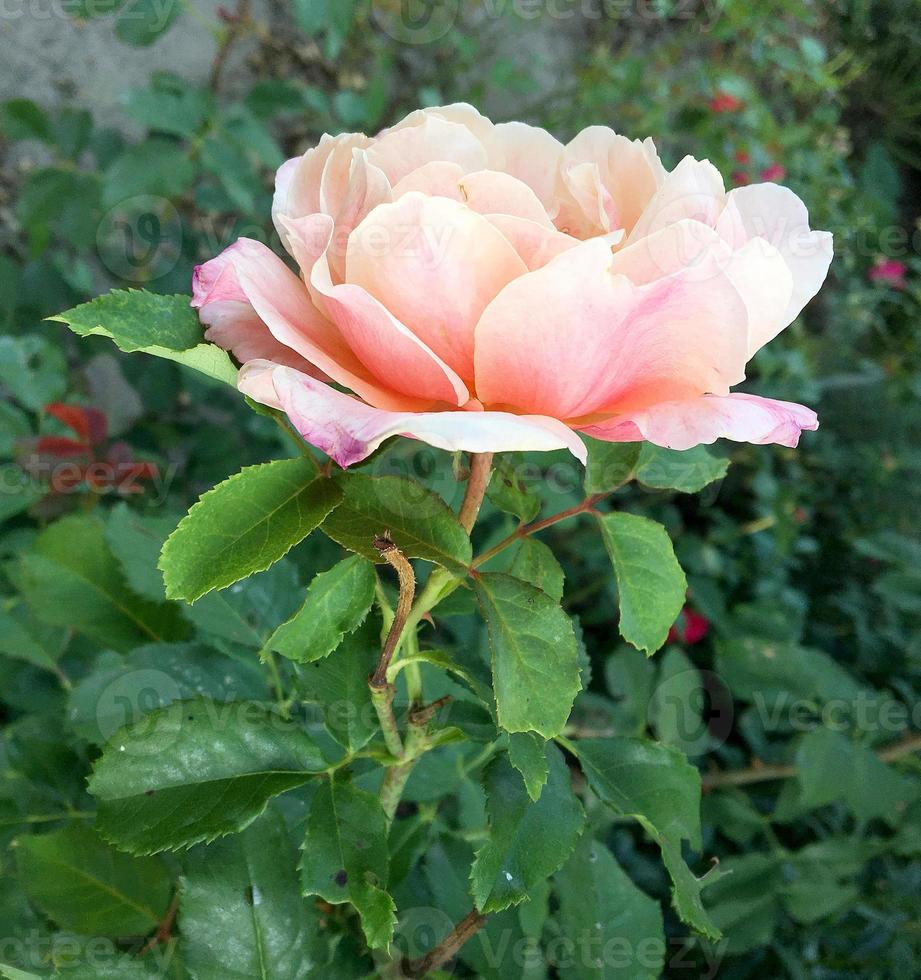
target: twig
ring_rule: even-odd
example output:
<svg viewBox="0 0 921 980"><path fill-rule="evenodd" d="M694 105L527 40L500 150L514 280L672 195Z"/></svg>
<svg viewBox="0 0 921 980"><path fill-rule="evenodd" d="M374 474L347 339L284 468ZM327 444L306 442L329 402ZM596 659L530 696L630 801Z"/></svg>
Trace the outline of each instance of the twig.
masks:
<svg viewBox="0 0 921 980"><path fill-rule="evenodd" d="M430 972L438 969L454 957L457 953L482 927L486 921L486 917L473 909L464 917L444 939L423 957L414 961L404 961L403 968L406 977L421 978Z"/></svg>
<svg viewBox="0 0 921 980"><path fill-rule="evenodd" d="M219 42L211 68L208 85L209 89L212 93L217 93L220 86L221 79L230 51L237 40L251 25L251 0L238 0L237 9L233 14L224 14L223 19L227 25Z"/></svg>
<svg viewBox="0 0 921 980"><path fill-rule="evenodd" d="M172 930L178 910L180 901L180 894L177 888L174 894L169 907L155 934L141 949L137 955L142 956L149 952L162 942L168 942L172 936Z"/></svg>
<svg viewBox="0 0 921 980"><path fill-rule="evenodd" d="M741 770L707 773L702 776L702 787L704 791L725 787L740 786L795 777L799 774L799 768L793 765L775 765L769 766L761 765ZM921 734L910 737L878 751L876 756L884 763L894 762L905 756L921 750Z"/></svg>
<svg viewBox="0 0 921 980"><path fill-rule="evenodd" d="M612 491L608 491L590 496L578 504L565 510L541 520L527 525L522 525L504 539L477 558L473 564L473 568L477 568L505 549L521 539L532 535L569 518L592 511L598 503L610 495Z"/></svg>

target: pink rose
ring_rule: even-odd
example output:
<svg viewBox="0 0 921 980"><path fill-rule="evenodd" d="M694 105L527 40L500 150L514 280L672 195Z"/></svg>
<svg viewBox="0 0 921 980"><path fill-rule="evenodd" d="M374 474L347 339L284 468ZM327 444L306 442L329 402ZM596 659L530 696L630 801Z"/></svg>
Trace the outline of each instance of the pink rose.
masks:
<svg viewBox="0 0 921 980"><path fill-rule="evenodd" d="M238 387L257 401L284 411L304 438L345 466L366 458L389 435L409 435L439 448L477 452L568 448L581 460L586 456L578 431L609 441L644 440L682 450L720 438L795 446L801 430L817 428L816 415L806 407L729 391L744 379L747 360L791 322L822 285L832 256L831 235L810 230L805 206L790 190L768 183L727 191L712 164L688 157L667 173L651 141L631 141L601 126L587 129L565 146L541 129L514 122L495 125L467 104L418 111L373 139L356 133L323 138L318 146L279 168L273 211L276 228L300 275L259 242L244 238L196 270L193 301L211 339L243 361Z"/></svg>

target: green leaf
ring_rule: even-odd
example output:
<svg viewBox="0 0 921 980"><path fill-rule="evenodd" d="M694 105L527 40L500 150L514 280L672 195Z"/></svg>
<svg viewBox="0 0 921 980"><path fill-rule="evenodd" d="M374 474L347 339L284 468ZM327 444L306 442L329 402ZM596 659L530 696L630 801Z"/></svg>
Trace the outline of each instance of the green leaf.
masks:
<svg viewBox="0 0 921 980"><path fill-rule="evenodd" d="M126 113L148 129L180 136L192 136L201 128L212 108L211 94L205 90L193 87L184 82L181 88L168 85L131 90L125 104Z"/></svg>
<svg viewBox="0 0 921 980"><path fill-rule="evenodd" d="M700 899L700 890L712 878L696 879L681 856L681 842L686 839L695 850L701 848L700 807L701 784L699 772L676 749L654 742L635 738L620 737L611 739L582 739L572 747L594 792L618 814L636 819L659 845L667 869L673 881L673 903L683 921L710 938L719 939L719 933L704 909Z"/></svg>
<svg viewBox="0 0 921 980"><path fill-rule="evenodd" d="M27 139L33 139L46 141L51 138L51 125L47 114L33 101L26 99L11 99L0 104L0 131L8 140L15 141Z"/></svg>
<svg viewBox="0 0 921 980"><path fill-rule="evenodd" d="M0 336L0 381L14 399L26 408L36 412L41 411L44 405L55 400L64 394L67 386L67 366L62 350L40 336L26 335L20 337Z"/></svg>
<svg viewBox="0 0 921 980"><path fill-rule="evenodd" d="M563 570L551 549L543 543L533 538L525 538L514 551L513 559L508 569L509 574L534 585L556 602L560 602L563 597L565 576Z"/></svg>
<svg viewBox="0 0 921 980"><path fill-rule="evenodd" d="M322 709L324 722L329 733L349 752L356 752L366 745L379 730L379 725L370 694L368 679L380 654L380 618L370 618L363 626L346 638L334 655L322 661L315 661L300 672L299 689L304 700L317 705Z"/></svg>
<svg viewBox="0 0 921 980"><path fill-rule="evenodd" d="M387 532L406 557L424 559L441 565L459 576L464 575L472 559L472 551L469 537L458 522L455 515L441 498L411 480L394 476L372 477L359 473L351 473L337 481L344 492L343 501L323 524L323 531L342 546L375 562L383 561L374 544L375 538Z"/></svg>
<svg viewBox="0 0 921 980"><path fill-rule="evenodd" d="M62 629L49 626L29 617L25 609L20 605L13 605L4 609L0 607L0 654L30 663L49 671L55 672L57 662L63 653L67 642L67 635Z"/></svg>
<svg viewBox="0 0 921 980"><path fill-rule="evenodd" d="M620 612L619 632L629 643L651 655L662 646L684 603L687 587L686 578L675 557L671 541L665 528L653 520L622 512L604 514L599 519L603 539L613 565L618 585Z"/></svg>
<svg viewBox="0 0 921 980"><path fill-rule="evenodd" d="M558 604L532 585L502 573L479 573L474 580L474 586L488 629L493 668L494 689L500 725L509 732L536 732L550 739L561 732L569 716L576 695L581 688L577 642L571 621Z"/></svg>
<svg viewBox="0 0 921 980"><path fill-rule="evenodd" d="M131 352L158 346L174 351L185 351L202 343L203 330L196 313L189 305L189 297L181 295L163 295L135 289L113 291L50 318L51 320L64 323L79 336L101 335L113 339L121 350Z"/></svg>
<svg viewBox="0 0 921 980"><path fill-rule="evenodd" d="M164 544L160 564L169 597L193 601L210 591L222 588L270 566L313 531L338 503L340 491L332 481L317 477L312 461L299 457L248 467L204 494Z"/></svg>
<svg viewBox="0 0 921 980"><path fill-rule="evenodd" d="M610 851L596 839L584 838L566 864L555 876L554 887L559 900L559 918L562 932L577 950L605 952L600 956L569 956L559 967L560 980L655 980L663 974L666 946L662 913L659 904L640 890L622 869Z"/></svg>
<svg viewBox="0 0 921 980"><path fill-rule="evenodd" d="M712 483L725 477L730 463L729 458L713 456L705 446L700 446L684 451L677 451L656 446L650 443L643 443L636 470L636 479L645 486L661 489L672 489L685 493L696 493Z"/></svg>
<svg viewBox="0 0 921 980"><path fill-rule="evenodd" d="M122 500L109 512L105 535L106 543L118 560L129 584L134 591L152 601L162 601L165 597L165 588L162 575L156 565L163 542L175 528L178 521L172 516L153 516L136 512Z"/></svg>
<svg viewBox="0 0 921 980"><path fill-rule="evenodd" d="M523 457L519 454L503 454L499 459L491 478L487 491L487 496L498 508L517 517L524 523L532 521L542 508L540 498L534 491L535 479Z"/></svg>
<svg viewBox="0 0 921 980"><path fill-rule="evenodd" d="M318 911L303 899L296 869L297 854L281 817L271 809L238 835L196 847L186 856L180 915L184 957L195 980L228 980L240 978L307 980L316 976L327 951Z"/></svg>
<svg viewBox="0 0 921 980"><path fill-rule="evenodd" d="M771 943L780 912L779 895L783 887L784 873L782 860L778 854L751 853L727 858L720 867L722 877L714 882L708 896L712 919L725 934L724 947L729 954L740 954Z"/></svg>
<svg viewBox="0 0 921 980"><path fill-rule="evenodd" d="M187 150L174 141L164 138L153 137L136 144L127 145L103 173L103 206L108 209L121 205L132 198L142 196L170 199L178 198L191 186L195 176L195 166Z"/></svg>
<svg viewBox="0 0 921 980"><path fill-rule="evenodd" d="M513 733L509 735L509 745L508 752L509 760L522 776L528 794L533 801L538 801L549 776L549 766L547 753L548 743L537 734L529 733Z"/></svg>
<svg viewBox="0 0 921 980"><path fill-rule="evenodd" d="M331 778L323 783L313 797L307 822L302 861L304 894L318 895L332 905L351 903L359 913L366 940L372 949L389 947L396 922L394 901L386 890L389 876L389 861L387 819L377 798L339 778Z"/></svg>
<svg viewBox="0 0 921 980"><path fill-rule="evenodd" d="M164 3L159 0L129 0L117 17L115 32L119 39L128 44L141 47L150 45L166 31L185 8L181 3Z"/></svg>
<svg viewBox="0 0 921 980"><path fill-rule="evenodd" d="M605 442L593 439L587 439L588 447L588 460L586 468L584 485L587 494L604 493L609 492L630 481L633 477L643 444L639 442L617 443Z"/></svg>
<svg viewBox="0 0 921 980"><path fill-rule="evenodd" d="M172 893L172 879L166 867L158 858L138 858L118 852L108 845L90 828L73 826L53 833L19 838L15 843L18 874L30 899L60 927L88 935L119 937L141 936L157 928L165 913Z"/></svg>
<svg viewBox="0 0 921 980"><path fill-rule="evenodd" d="M604 669L607 688L613 702L611 711L615 724L616 734L640 735L646 730L649 716L649 705L655 688L656 672L655 664L635 648L622 646L607 658Z"/></svg>
<svg viewBox="0 0 921 980"><path fill-rule="evenodd" d="M177 607L140 598L129 589L114 557L105 542L105 525L93 515L70 515L49 526L36 539L33 550L22 555L15 572L16 584L38 617L49 623L73 628L117 650L128 650L145 642L183 639L188 630Z"/></svg>
<svg viewBox="0 0 921 980"><path fill-rule="evenodd" d="M126 851L144 854L169 849L181 849L243 829L259 815L273 796L302 785L327 766L312 740L300 730L296 721L282 718L272 707L253 702L218 703L202 699L176 703L147 715L141 721L120 731L106 746L89 781L89 790L98 802L97 826L104 837Z"/></svg>
<svg viewBox="0 0 921 980"><path fill-rule="evenodd" d="M661 660L655 691L649 706L649 716L652 727L661 742L675 747L690 756L704 755L710 744L709 728L703 714L706 705L707 695L701 675L691 661L680 649L674 647L667 650Z"/></svg>
<svg viewBox="0 0 921 980"><path fill-rule="evenodd" d="M0 523L26 510L42 499L47 491L39 482L16 463L0 464Z"/></svg>
<svg viewBox="0 0 921 980"><path fill-rule="evenodd" d="M68 723L79 735L96 745L103 745L124 726L138 723L149 713L177 702L203 696L217 702L239 701L248 698L269 699L268 686L259 665L253 657L239 662L200 643L148 644L124 656L101 655L94 669L75 684L68 697Z"/></svg>
<svg viewBox="0 0 921 980"><path fill-rule="evenodd" d="M346 634L354 631L364 621L374 600L376 579L373 567L360 557L356 556L342 561L328 571L317 575L310 584L304 603L294 616L277 628L266 644L266 648L299 663L307 663L324 658L338 646Z"/></svg>
<svg viewBox="0 0 921 980"><path fill-rule="evenodd" d="M583 828L585 817L581 805L572 790L570 775L562 755L554 745L548 743L549 779L536 803L528 795L520 774L503 754L490 763L484 774L489 822L489 839L477 853L471 872L471 888L476 907L484 914L500 911L527 900L533 888L560 868L574 848Z"/></svg>

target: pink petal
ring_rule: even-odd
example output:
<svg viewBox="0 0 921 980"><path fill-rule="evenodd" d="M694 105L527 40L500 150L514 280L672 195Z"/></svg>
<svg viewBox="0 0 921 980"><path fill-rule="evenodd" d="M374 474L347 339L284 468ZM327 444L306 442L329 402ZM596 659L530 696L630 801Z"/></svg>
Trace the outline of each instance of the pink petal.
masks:
<svg viewBox="0 0 921 980"><path fill-rule="evenodd" d="M397 202L376 208L353 233L350 242L346 278L349 283L363 288L469 383L473 376L473 343L475 326L488 303L512 280L528 271L512 246L485 217L456 202L440 197L431 198L412 192Z"/></svg>
<svg viewBox="0 0 921 980"><path fill-rule="evenodd" d="M730 280L709 257L700 268L686 269L643 286L635 286L627 277L612 273L613 258L608 242L598 238L565 252L542 268L518 279L505 288L484 312L476 331L476 396L485 404L569 419L593 413L627 397L659 400L727 389L743 378L747 349L747 310Z"/></svg>
<svg viewBox="0 0 921 980"><path fill-rule="evenodd" d="M316 302L335 323L351 350L365 367L393 390L413 399L419 407L426 407L434 401L463 406L469 399L469 392L457 373L372 295L359 285L349 283L337 285L332 280L327 253L333 230L332 220L324 215L315 215L294 221L282 219L289 235L293 253L304 272ZM352 385L347 385L368 401L387 408Z"/></svg>
<svg viewBox="0 0 921 980"><path fill-rule="evenodd" d="M627 275L635 284L644 284L685 269L692 275L696 269L702 283L709 274L705 258L710 258L730 279L748 308L748 353L750 357L789 323L783 318L792 292L792 277L781 254L763 239L755 238L735 250L711 227L695 220L683 219L629 245L615 253L611 271Z"/></svg>
<svg viewBox="0 0 921 980"><path fill-rule="evenodd" d="M392 200L396 201L406 194L413 192L419 192L432 196L443 196L462 203L463 196L460 190L460 181L464 174L463 168L457 163L439 160L428 163L408 174L393 187Z"/></svg>
<svg viewBox="0 0 921 980"><path fill-rule="evenodd" d="M735 189L728 195L728 199L737 209L742 223L748 236L764 238L780 252L790 269L793 279L793 292L785 314L786 324L791 323L820 289L826 277L833 255L832 235L827 232L810 230L807 208L794 192L777 184L766 183Z"/></svg>
<svg viewBox="0 0 921 980"><path fill-rule="evenodd" d="M240 364L256 358L265 358L323 378L327 377L294 350L276 340L265 323L254 309L238 283L231 253L226 249L222 254L196 268L193 277L193 294L191 305L198 309L201 322L206 327L205 339L231 352Z"/></svg>
<svg viewBox="0 0 921 980"><path fill-rule="evenodd" d="M641 214L624 244L628 245L683 219L692 219L714 228L725 204L726 197L722 176L709 161L699 161L689 156L683 159L674 170L668 174Z"/></svg>
<svg viewBox="0 0 921 980"><path fill-rule="evenodd" d="M578 239L533 221L505 214L488 214L487 218L502 234L517 252L530 272L542 267L558 255L580 244Z"/></svg>
<svg viewBox="0 0 921 980"><path fill-rule="evenodd" d="M555 419L493 412L461 411L426 413L401 413L378 410L294 370L258 360L241 368L238 387L257 401L283 410L307 442L320 448L345 468L367 457L386 439L395 435L404 435L448 451L491 452L568 449L584 463L586 447L574 432Z"/></svg>
<svg viewBox="0 0 921 980"><path fill-rule="evenodd" d="M338 329L318 310L301 280L273 253L264 244L245 238L239 240L212 262L230 267L241 297L248 302L275 339L282 345L293 350L338 383L350 388L371 402L389 408L405 408L419 403L419 399L406 399L379 381L359 360L346 343ZM226 271L221 274L220 295L225 296L223 282Z"/></svg>
<svg viewBox="0 0 921 980"><path fill-rule="evenodd" d="M696 398L662 402L638 411L628 412L601 423L586 426L580 430L596 438L613 442L646 440L660 446L682 451L723 438L756 444L774 443L790 447L797 446L801 431L818 429L818 420L815 412L799 404L740 393L732 393L725 396L706 395Z"/></svg>

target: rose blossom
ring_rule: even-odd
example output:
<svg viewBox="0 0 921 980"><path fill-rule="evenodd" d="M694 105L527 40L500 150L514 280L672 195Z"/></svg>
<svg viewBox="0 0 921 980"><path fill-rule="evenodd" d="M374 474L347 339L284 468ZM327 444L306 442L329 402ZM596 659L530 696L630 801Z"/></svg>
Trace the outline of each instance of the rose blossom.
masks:
<svg viewBox="0 0 921 980"><path fill-rule="evenodd" d="M832 255L831 235L810 230L806 208L790 190L768 183L727 191L712 164L687 157L668 173L650 140L633 142L603 127L587 128L565 146L544 130L515 122L495 125L467 104L418 111L375 138L353 133L322 138L318 146L282 165L277 176L272 218L300 276L263 244L243 238L195 271L193 301L210 338L243 362L238 387L256 401L284 411L304 438L345 466L364 459L389 435L408 435L440 448L478 452L567 448L584 461L586 451L577 431L608 441L646 441L680 450L723 438L795 446L801 430L817 428L816 415L806 407L729 390L744 380L747 360L789 324L822 286Z"/></svg>

